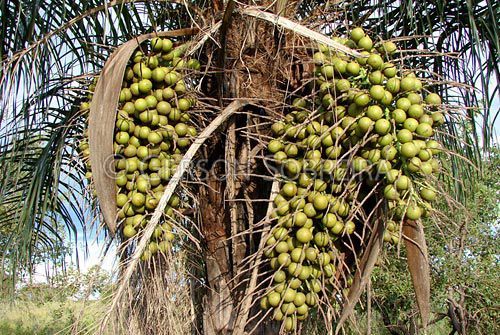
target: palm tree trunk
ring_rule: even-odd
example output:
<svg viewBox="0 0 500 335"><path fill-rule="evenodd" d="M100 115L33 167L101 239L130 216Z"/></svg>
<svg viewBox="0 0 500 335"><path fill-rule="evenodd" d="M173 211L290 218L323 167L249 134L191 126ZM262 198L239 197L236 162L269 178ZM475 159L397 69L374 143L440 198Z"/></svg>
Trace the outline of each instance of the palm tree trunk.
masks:
<svg viewBox="0 0 500 335"><path fill-rule="evenodd" d="M258 245L258 241L253 241L243 234L239 237L228 240L228 236L234 236L241 233L264 217L266 211L263 205L255 206L249 200L245 203L236 201L246 196L252 198L269 198L270 186L261 179L239 178L241 167L237 162L248 162L249 144L251 140L236 130L249 125L252 121L246 114L239 114L229 120L225 132L225 139L218 137L210 142L211 151L207 161L215 163L211 168L206 185L200 187L200 208L207 251L205 259L207 275L210 290L205 299L204 322L204 334L230 334L240 311L239 307L246 285L240 285L249 275L248 266L242 266L242 260L252 252L252 245ZM219 57L218 61L222 71L217 84L221 103L224 99L247 98L257 103L267 101L283 101L283 95L277 90L279 81L276 75L283 64L277 54L279 47L272 26L248 17L242 17L226 11L223 21L221 41L222 49L218 50ZM276 333L275 326L262 324L253 333L257 334ZM251 170L259 169L259 163L247 167ZM225 161L224 167L216 162ZM254 307L249 313L256 312ZM251 148L258 144L252 143Z"/></svg>

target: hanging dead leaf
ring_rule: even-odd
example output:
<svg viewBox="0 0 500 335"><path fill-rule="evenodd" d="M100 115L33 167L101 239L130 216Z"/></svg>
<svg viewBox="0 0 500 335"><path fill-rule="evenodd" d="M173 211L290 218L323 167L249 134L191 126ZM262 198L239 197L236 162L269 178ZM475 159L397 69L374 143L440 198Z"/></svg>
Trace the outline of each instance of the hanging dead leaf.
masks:
<svg viewBox="0 0 500 335"><path fill-rule="evenodd" d="M412 280L421 317L424 329L428 324L430 309L430 276L429 265L427 255L427 248L423 228L421 224L415 221L407 220L403 226L403 236L407 252L407 261Z"/></svg>
<svg viewBox="0 0 500 335"><path fill-rule="evenodd" d="M197 33L198 29L192 28L140 35L118 47L108 59L97 82L90 108L89 125L89 137L90 159L95 188L100 208L109 231L113 236L116 230L116 192L113 147L114 127L117 107L124 74L128 61L139 44L146 40L157 36L166 37L188 36Z"/></svg>
<svg viewBox="0 0 500 335"><path fill-rule="evenodd" d="M377 220L375 223L374 228L362 257L355 273L352 284L349 290L348 296L336 327L335 334L339 333L343 325L347 319L352 313L364 289L367 284L375 265L383 243L384 228L381 221Z"/></svg>

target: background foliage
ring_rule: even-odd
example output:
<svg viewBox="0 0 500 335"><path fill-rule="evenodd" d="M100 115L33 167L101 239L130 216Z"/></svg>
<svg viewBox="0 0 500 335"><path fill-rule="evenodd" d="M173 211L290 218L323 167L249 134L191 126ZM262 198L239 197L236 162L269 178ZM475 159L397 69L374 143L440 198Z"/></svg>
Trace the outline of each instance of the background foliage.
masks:
<svg viewBox="0 0 500 335"><path fill-rule="evenodd" d="M13 294L4 292L0 297L0 313L2 317L0 321L0 334L25 335L36 335L73 334L72 330L75 322L79 322L79 330L85 333L92 333L95 329L97 322L106 309L106 303L112 291L111 276L97 265L82 273L74 269L70 269L65 272L51 278L49 283L25 283ZM87 299L90 294L91 300Z"/></svg>

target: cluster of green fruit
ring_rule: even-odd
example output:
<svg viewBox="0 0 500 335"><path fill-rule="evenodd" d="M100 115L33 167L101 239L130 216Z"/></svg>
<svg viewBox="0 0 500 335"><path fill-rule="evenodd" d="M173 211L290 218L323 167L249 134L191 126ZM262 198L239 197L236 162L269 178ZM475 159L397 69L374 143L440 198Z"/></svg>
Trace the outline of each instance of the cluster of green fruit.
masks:
<svg viewBox="0 0 500 335"><path fill-rule="evenodd" d="M351 30L350 39L336 38L340 42L361 52L362 56L355 59L322 45L312 58L315 63L314 78L303 98L295 98L288 114L270 127L274 138L268 142L268 149L280 170L282 178L280 194L275 197L272 235L267 241L266 256L270 258L270 266L274 270L273 287L261 301L262 309L273 308L273 318L279 321L284 320L284 328L288 331L295 329L297 321L305 318L310 308L314 307L325 293L334 291L336 270L333 261L343 245L342 241L361 228L371 209L365 201L368 195L385 197L386 230L384 238L388 242L399 243L399 224L392 220L415 219L428 215L436 195L429 178L441 168L436 155L440 150L440 144L432 138L435 128L444 123L444 115L438 110L442 100L436 93L429 93L423 98L423 83L411 72L399 71L390 58L398 49L392 42L373 43L361 28Z"/></svg>
<svg viewBox="0 0 500 335"><path fill-rule="evenodd" d="M120 94L115 126L114 147L116 174L118 218L121 222L123 238L131 238L144 228L155 209L169 181L197 133L190 116L189 112L196 103L196 98L188 93L189 80L193 80L193 76L187 77L189 71L201 69L197 59L183 59L188 44L175 45L170 39L154 38L146 45L141 45L141 50L136 51L132 57L129 65L126 69ZM178 194L173 194L165 210L166 221L156 227L148 247L142 254L142 259L147 260L157 252L164 252L168 250L174 237L172 222L176 219L176 210L183 205Z"/></svg>
<svg viewBox="0 0 500 335"><path fill-rule="evenodd" d="M274 155L274 160L280 168L283 180L280 185L280 192L274 199L274 210L272 216L275 222L266 243L265 255L270 259L270 265L274 272L272 289L261 300L261 308L266 309L273 309L273 318L278 321L284 321L284 329L288 331L295 329L298 320L305 320L310 309L316 307L323 292L333 293L338 285L335 262L342 237L353 234L358 221L355 214L360 210L356 208L359 184L355 179L348 179L348 165L340 160L342 152L351 146L345 141L345 148L330 135L331 125L324 120L312 119L317 112L311 112L309 108L314 109L303 99L294 99L292 111L286 115L283 121L278 121L272 125L273 138L268 145L268 151Z"/></svg>

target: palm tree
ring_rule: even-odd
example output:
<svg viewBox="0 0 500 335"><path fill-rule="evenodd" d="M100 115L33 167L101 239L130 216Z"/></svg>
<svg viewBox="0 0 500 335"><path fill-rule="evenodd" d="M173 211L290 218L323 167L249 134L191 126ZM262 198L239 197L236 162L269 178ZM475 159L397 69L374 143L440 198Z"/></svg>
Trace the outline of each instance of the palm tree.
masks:
<svg viewBox="0 0 500 335"><path fill-rule="evenodd" d="M76 147L84 128L85 113L78 109L79 103L86 99L88 86L117 46L142 34L192 27L200 31L196 38L205 42L196 55L211 67L202 91L212 112L223 110L235 99L249 104L242 112L234 114L208 139L207 148L199 152L200 158L208 162L209 178L197 186L197 216L201 224L196 236L202 243L202 256L190 260L195 263L187 272L196 279L192 281L194 309L197 313L194 328L203 329L204 333L229 333L242 322L249 330L257 325L255 308L250 308L260 293L249 285L256 262L252 257L258 250L262 228L257 224L267 217L267 206L260 205L258 199L269 199L272 184L261 160L263 141L255 137L266 133L270 120L277 118L295 90L299 89L307 73L308 42L297 37L305 27L329 35L339 35L356 26L362 26L384 39L394 39L404 50L413 50L400 59L405 66L421 69L420 75L434 81L434 89L444 96L450 110L446 131L439 135L446 148L459 154L449 156L450 174L443 178L451 195L459 201L467 196L467 184L475 179L485 153L494 141L493 124L498 114L498 87L490 88L500 77L498 66L498 4L487 1L260 1L183 1L126 1L69 3L57 1L3 1L1 5L2 69L0 81L2 104L0 115L2 138L0 146L0 165L3 171L14 171L0 177L2 206L7 209L0 219L0 225L12 227L10 236L3 253L14 267L31 266L35 252L41 246L57 246L61 241L59 224L75 235L97 228L88 222L99 213L83 177L85 168L77 158ZM292 31L274 18L267 22L262 12L280 15L302 25ZM242 179L236 176L238 167L213 164L221 160L249 163ZM271 332L275 324L260 327ZM255 291L247 306L245 298ZM134 279L141 281L137 270ZM228 303L222 309L219 301Z"/></svg>

